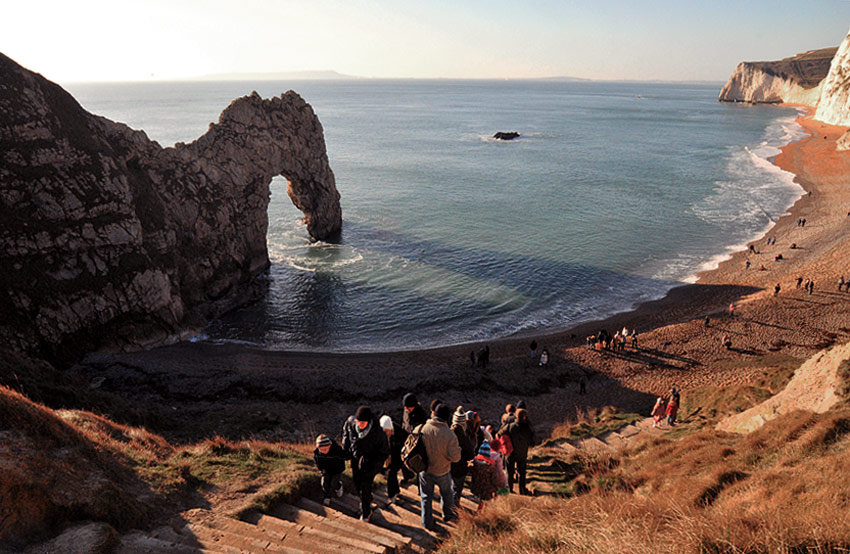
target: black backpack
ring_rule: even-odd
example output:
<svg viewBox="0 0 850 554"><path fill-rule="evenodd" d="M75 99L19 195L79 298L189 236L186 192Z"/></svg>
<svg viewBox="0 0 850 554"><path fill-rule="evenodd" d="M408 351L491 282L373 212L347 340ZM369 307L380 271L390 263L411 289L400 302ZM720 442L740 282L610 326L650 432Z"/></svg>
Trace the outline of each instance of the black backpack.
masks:
<svg viewBox="0 0 850 554"><path fill-rule="evenodd" d="M419 473L426 470L428 466L428 458L424 440L421 431L424 424L419 424L409 435L406 439L401 451L401 459L405 467L415 473Z"/></svg>

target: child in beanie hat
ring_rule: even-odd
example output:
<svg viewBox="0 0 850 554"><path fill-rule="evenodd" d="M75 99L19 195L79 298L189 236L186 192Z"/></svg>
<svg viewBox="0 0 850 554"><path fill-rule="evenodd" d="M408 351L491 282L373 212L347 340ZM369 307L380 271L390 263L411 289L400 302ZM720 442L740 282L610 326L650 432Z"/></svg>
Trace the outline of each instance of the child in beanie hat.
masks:
<svg viewBox="0 0 850 554"><path fill-rule="evenodd" d="M482 510L485 502L493 498L499 490L505 487L506 481L500 467L500 463L491 458L491 449L488 442L484 441L479 449L479 453L473 460L471 472L471 485L470 489L473 494L479 498L478 512Z"/></svg>
<svg viewBox="0 0 850 554"><path fill-rule="evenodd" d="M342 474L345 469L345 461L351 456L338 444L324 433L316 437L316 448L313 453L315 463L321 474L321 484L324 496L323 505L329 506L332 495L341 498L343 491Z"/></svg>

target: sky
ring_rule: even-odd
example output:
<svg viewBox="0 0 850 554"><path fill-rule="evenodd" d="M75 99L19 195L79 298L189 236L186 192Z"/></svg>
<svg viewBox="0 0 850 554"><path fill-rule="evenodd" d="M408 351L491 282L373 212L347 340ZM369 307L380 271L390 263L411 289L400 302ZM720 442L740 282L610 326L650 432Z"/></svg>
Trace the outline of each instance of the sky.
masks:
<svg viewBox="0 0 850 554"><path fill-rule="evenodd" d="M170 80L220 73L331 70L354 76L381 78L538 78L566 76L594 79L690 81L725 81L739 61L773 60L811 49L838 45L850 29L850 0L765 1L687 0L536 0L143 0L4 0L0 17L0 51L22 65L58 82Z"/></svg>

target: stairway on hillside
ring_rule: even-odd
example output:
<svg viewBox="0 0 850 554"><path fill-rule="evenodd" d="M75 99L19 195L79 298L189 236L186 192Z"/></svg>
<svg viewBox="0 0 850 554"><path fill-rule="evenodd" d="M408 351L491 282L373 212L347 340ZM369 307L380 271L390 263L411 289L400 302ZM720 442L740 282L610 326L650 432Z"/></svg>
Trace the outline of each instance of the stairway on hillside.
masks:
<svg viewBox="0 0 850 554"><path fill-rule="evenodd" d="M433 551L439 541L440 535L451 531L453 524L445 525L438 521L438 532L430 532L422 528L420 522L420 503L417 485L410 485L402 490L396 503L390 504L385 492L375 491L374 500L378 507L373 513L371 523L358 520L359 499L351 494L332 500L329 507L302 497L295 505L281 504L269 513L251 512L239 520L205 509L195 509L182 513L181 521L176 527L164 526L149 532L135 531L124 535L116 552L120 554L137 554L170 553L179 554L202 553L237 554L272 553L302 554L313 553L379 554L390 553L421 553ZM461 501L461 510L474 513L478 503L464 496ZM439 501L434 501L434 515L441 514Z"/></svg>

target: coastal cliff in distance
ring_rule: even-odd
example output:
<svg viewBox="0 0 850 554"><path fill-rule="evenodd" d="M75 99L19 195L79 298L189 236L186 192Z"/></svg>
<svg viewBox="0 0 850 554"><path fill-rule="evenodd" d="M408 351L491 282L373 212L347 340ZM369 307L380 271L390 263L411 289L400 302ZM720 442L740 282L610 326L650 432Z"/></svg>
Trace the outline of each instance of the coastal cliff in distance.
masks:
<svg viewBox="0 0 850 554"><path fill-rule="evenodd" d="M741 62L737 67L720 93L719 100L725 102L774 103L797 103L812 106L816 105L821 93L821 84L830 70L830 63L836 53L836 47L810 51L777 61L759 62Z"/></svg>
<svg viewBox="0 0 850 554"><path fill-rule="evenodd" d="M814 118L828 124L844 126L850 126L850 32L844 39L832 61L829 73L823 83L821 89L821 94Z"/></svg>
<svg viewBox="0 0 850 554"><path fill-rule="evenodd" d="M163 148L144 133L86 112L64 89L0 55L0 285L0 345L61 362L96 349L132 349L169 340L181 332L256 298L261 291L261 276L269 265L266 241L270 179L279 174L288 178L291 201L304 212L308 231L314 238L325 239L339 232L341 225L339 197L327 157L322 127L310 106L293 91L267 101L255 94L235 100L205 134L192 143Z"/></svg>

